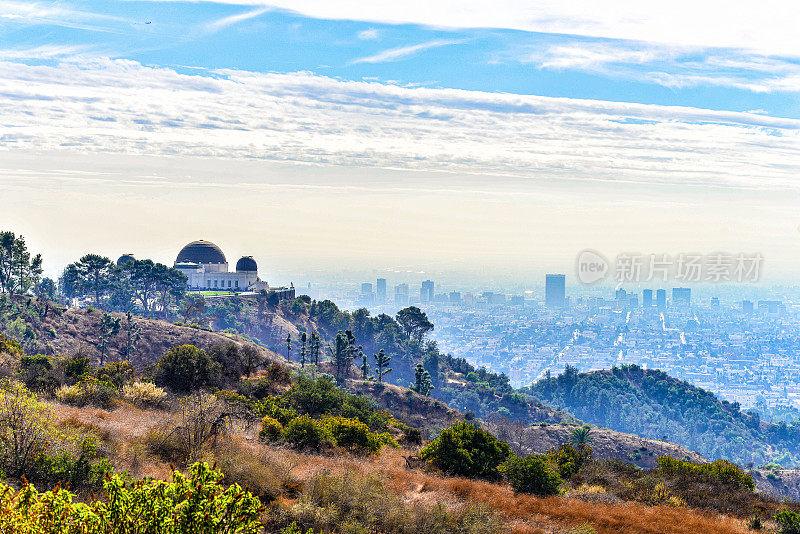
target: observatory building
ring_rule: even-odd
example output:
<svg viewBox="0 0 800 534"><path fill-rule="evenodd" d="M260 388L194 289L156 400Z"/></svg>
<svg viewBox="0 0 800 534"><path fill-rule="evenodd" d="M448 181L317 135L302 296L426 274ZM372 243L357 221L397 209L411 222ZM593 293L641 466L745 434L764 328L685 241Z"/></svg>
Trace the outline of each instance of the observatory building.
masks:
<svg viewBox="0 0 800 534"><path fill-rule="evenodd" d="M234 271L230 271L225 255L219 247L213 243L203 240L198 240L188 244L181 249L174 263L174 268L182 272L187 276L189 289L215 289L237 291L258 291L270 289L267 283L258 278L257 265L252 256L244 256L237 261Z"/></svg>

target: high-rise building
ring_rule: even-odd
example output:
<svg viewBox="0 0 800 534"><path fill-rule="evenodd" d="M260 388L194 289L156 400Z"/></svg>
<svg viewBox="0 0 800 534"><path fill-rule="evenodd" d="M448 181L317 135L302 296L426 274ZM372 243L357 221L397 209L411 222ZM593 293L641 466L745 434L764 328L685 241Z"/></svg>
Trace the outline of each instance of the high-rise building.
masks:
<svg viewBox="0 0 800 534"><path fill-rule="evenodd" d="M430 280L422 281L422 285L420 291L420 298L421 302L432 302L434 299L434 283Z"/></svg>
<svg viewBox="0 0 800 534"><path fill-rule="evenodd" d="M653 293L652 289L644 289L642 293L642 308L648 309L652 307L653 301Z"/></svg>
<svg viewBox="0 0 800 534"><path fill-rule="evenodd" d="M666 294L666 290L662 289L658 289L656 292L656 305L658 309L662 311L666 310L667 304Z"/></svg>
<svg viewBox="0 0 800 534"><path fill-rule="evenodd" d="M374 304L374 295L372 291L372 283L362 283L361 288L361 296L360 300L362 305L369 306Z"/></svg>
<svg viewBox="0 0 800 534"><path fill-rule="evenodd" d="M545 281L545 305L549 308L561 308L565 307L565 275L561 274L547 274Z"/></svg>
<svg viewBox="0 0 800 534"><path fill-rule="evenodd" d="M684 287L678 287L672 289L672 300L673 306L685 306L687 307L691 305L691 289Z"/></svg>
<svg viewBox="0 0 800 534"><path fill-rule="evenodd" d="M742 308L742 312L746 314L753 314L754 310L754 304L752 301L748 300L743 300L741 304Z"/></svg>
<svg viewBox="0 0 800 534"><path fill-rule="evenodd" d="M450 304L452 304L456 305L461 304L462 300L461 293L459 292L450 292L449 296L449 300Z"/></svg>
<svg viewBox="0 0 800 534"><path fill-rule="evenodd" d="M378 278L376 285L376 302L379 304L385 304L387 300L387 287L386 282L387 282L385 278Z"/></svg>
<svg viewBox="0 0 800 534"><path fill-rule="evenodd" d="M395 286L395 296L394 303L399 306L404 306L408 305L409 301L409 287L407 283L403 283Z"/></svg>

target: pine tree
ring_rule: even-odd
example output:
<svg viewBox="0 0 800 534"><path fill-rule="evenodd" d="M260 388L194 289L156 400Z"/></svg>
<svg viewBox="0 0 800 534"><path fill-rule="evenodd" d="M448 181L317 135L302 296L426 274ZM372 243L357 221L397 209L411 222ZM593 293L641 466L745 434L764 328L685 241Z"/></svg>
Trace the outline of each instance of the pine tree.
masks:
<svg viewBox="0 0 800 534"><path fill-rule="evenodd" d="M111 314L105 313L101 321L99 327L100 333L98 345L100 356L100 363L101 367L105 363L105 359L107 347L110 338L114 336L119 332L121 324L120 319L113 317Z"/></svg>
<svg viewBox="0 0 800 534"><path fill-rule="evenodd" d="M429 372L425 369L422 363L418 363L415 367L415 384L413 390L422 395L429 396L433 388Z"/></svg>
<svg viewBox="0 0 800 534"><path fill-rule="evenodd" d="M291 355L292 341L291 334L288 334L286 339L287 345L287 361L291 361Z"/></svg>
<svg viewBox="0 0 800 534"><path fill-rule="evenodd" d="M362 375L362 380L368 380L370 367L368 363L366 354L360 351L360 355L362 359L362 364L360 368Z"/></svg>
<svg viewBox="0 0 800 534"><path fill-rule="evenodd" d="M374 355L376 370L377 381L382 384L383 380L383 377L387 374L393 370L388 367L391 360L390 356L386 355L384 349L380 349L378 353Z"/></svg>
<svg viewBox="0 0 800 534"><path fill-rule="evenodd" d="M304 368L306 361L306 349L307 335L304 331L301 336L301 345L300 358L301 368Z"/></svg>
<svg viewBox="0 0 800 534"><path fill-rule="evenodd" d="M333 350L329 345L328 349L334 362L337 382L341 384L345 381L349 373L350 365L355 355L360 349L354 346L355 339L351 331L347 330L346 333L338 332L335 341L335 347Z"/></svg>
<svg viewBox="0 0 800 534"><path fill-rule="evenodd" d="M136 346L142 335L141 328L137 322L134 322L131 311L126 313L125 331L126 335L125 355L128 359L133 355Z"/></svg>

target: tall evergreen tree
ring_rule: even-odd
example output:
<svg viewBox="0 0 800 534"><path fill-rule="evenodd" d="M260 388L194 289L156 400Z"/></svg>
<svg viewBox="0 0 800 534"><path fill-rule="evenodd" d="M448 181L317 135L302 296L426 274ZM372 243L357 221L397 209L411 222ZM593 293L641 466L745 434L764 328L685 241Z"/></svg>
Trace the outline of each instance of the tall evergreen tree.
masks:
<svg viewBox="0 0 800 534"><path fill-rule="evenodd" d="M379 383L383 383L383 377L393 370L388 366L392 358L385 353L384 349L380 349L378 353L374 355L376 370L376 376Z"/></svg>
<svg viewBox="0 0 800 534"><path fill-rule="evenodd" d="M107 313L103 315L99 327L98 347L100 354L100 366L104 365L107 348L110 338L116 335L120 332L121 320Z"/></svg>
<svg viewBox="0 0 800 534"><path fill-rule="evenodd" d="M292 341L291 334L289 333L286 340L287 346L286 344L287 350L287 361L291 361L291 357Z"/></svg>
<svg viewBox="0 0 800 534"><path fill-rule="evenodd" d="M301 343L300 358L301 368L304 368L306 361L306 353L307 335L304 331L301 335Z"/></svg>
<svg viewBox="0 0 800 534"><path fill-rule="evenodd" d="M370 367L368 363L366 354L360 351L361 360L362 358L362 363L360 368L361 370L362 380L368 380Z"/></svg>
<svg viewBox="0 0 800 534"><path fill-rule="evenodd" d="M115 265L108 258L95 254L87 254L74 264L75 271L78 281L78 286L82 294L91 294L94 298L95 306L100 307L101 298L112 288L113 282L113 278L112 274L115 269Z"/></svg>
<svg viewBox="0 0 800 534"><path fill-rule="evenodd" d="M430 375L421 362L415 366L415 384L413 390L422 395L429 396L433 387L431 381Z"/></svg>
<svg viewBox="0 0 800 534"><path fill-rule="evenodd" d="M28 251L23 236L17 236L13 233L0 231L0 292L14 294L25 293L38 286L42 271L42 257L38 254L32 257Z"/></svg>

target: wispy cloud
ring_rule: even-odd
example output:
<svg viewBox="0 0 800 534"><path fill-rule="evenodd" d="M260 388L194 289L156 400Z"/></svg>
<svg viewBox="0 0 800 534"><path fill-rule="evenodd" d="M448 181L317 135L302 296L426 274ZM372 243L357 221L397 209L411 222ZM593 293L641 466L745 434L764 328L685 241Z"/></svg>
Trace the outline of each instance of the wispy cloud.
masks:
<svg viewBox="0 0 800 534"><path fill-rule="evenodd" d="M448 40L438 39L414 45L389 49L370 56L359 58L352 61L351 64L366 63L379 63L397 61L430 49L463 43L463 40Z"/></svg>
<svg viewBox="0 0 800 534"><path fill-rule="evenodd" d="M127 22L124 18L115 16L76 9L60 2L22 2L7 0L0 0L0 24L4 21L9 23L33 25L42 24L97 31L103 32L110 31L109 23Z"/></svg>
<svg viewBox="0 0 800 534"><path fill-rule="evenodd" d="M572 40L517 54L518 61L532 63L543 69L580 71L602 76L657 84L676 89L701 86L712 86L734 88L754 92L768 93L775 92L800 92L800 62L794 59L760 55L744 50L671 47L640 42L622 41L576 41Z"/></svg>
<svg viewBox="0 0 800 534"><path fill-rule="evenodd" d="M126 60L78 59L57 65L29 65L0 61L0 112L4 118L0 133L0 149L30 149L139 154L203 156L295 162L299 163L435 171L538 179L631 181L646 183L758 188L800 188L800 121L751 113L432 88L409 88L372 82L343 81L306 73L282 74L221 70L210 76L180 74L170 69L148 67Z"/></svg>
<svg viewBox="0 0 800 534"><path fill-rule="evenodd" d="M379 35L379 30L372 28L358 32L358 38L361 40L374 40L378 39Z"/></svg>
<svg viewBox="0 0 800 534"><path fill-rule="evenodd" d="M267 13L270 9L268 8L260 8L249 11L221 18L211 22L206 25L206 31L213 32L219 31L227 27L255 18Z"/></svg>
<svg viewBox="0 0 800 534"><path fill-rule="evenodd" d="M438 27L479 28L503 28L535 32L642 41L679 46L749 49L768 54L800 56L800 35L795 24L800 18L800 3L790 0L736 1L722 9L718 3L693 0L674 0L670 2L644 2L637 0L570 0L496 0L489 2L482 0L405 0L373 0L369 2L353 2L349 0L207 0L238 5L269 5L324 19L354 20L387 23L412 23Z"/></svg>
<svg viewBox="0 0 800 534"><path fill-rule="evenodd" d="M0 49L0 60L27 60L31 59L48 60L75 56L86 52L92 48L86 45L41 45L43 46L4 49Z"/></svg>

